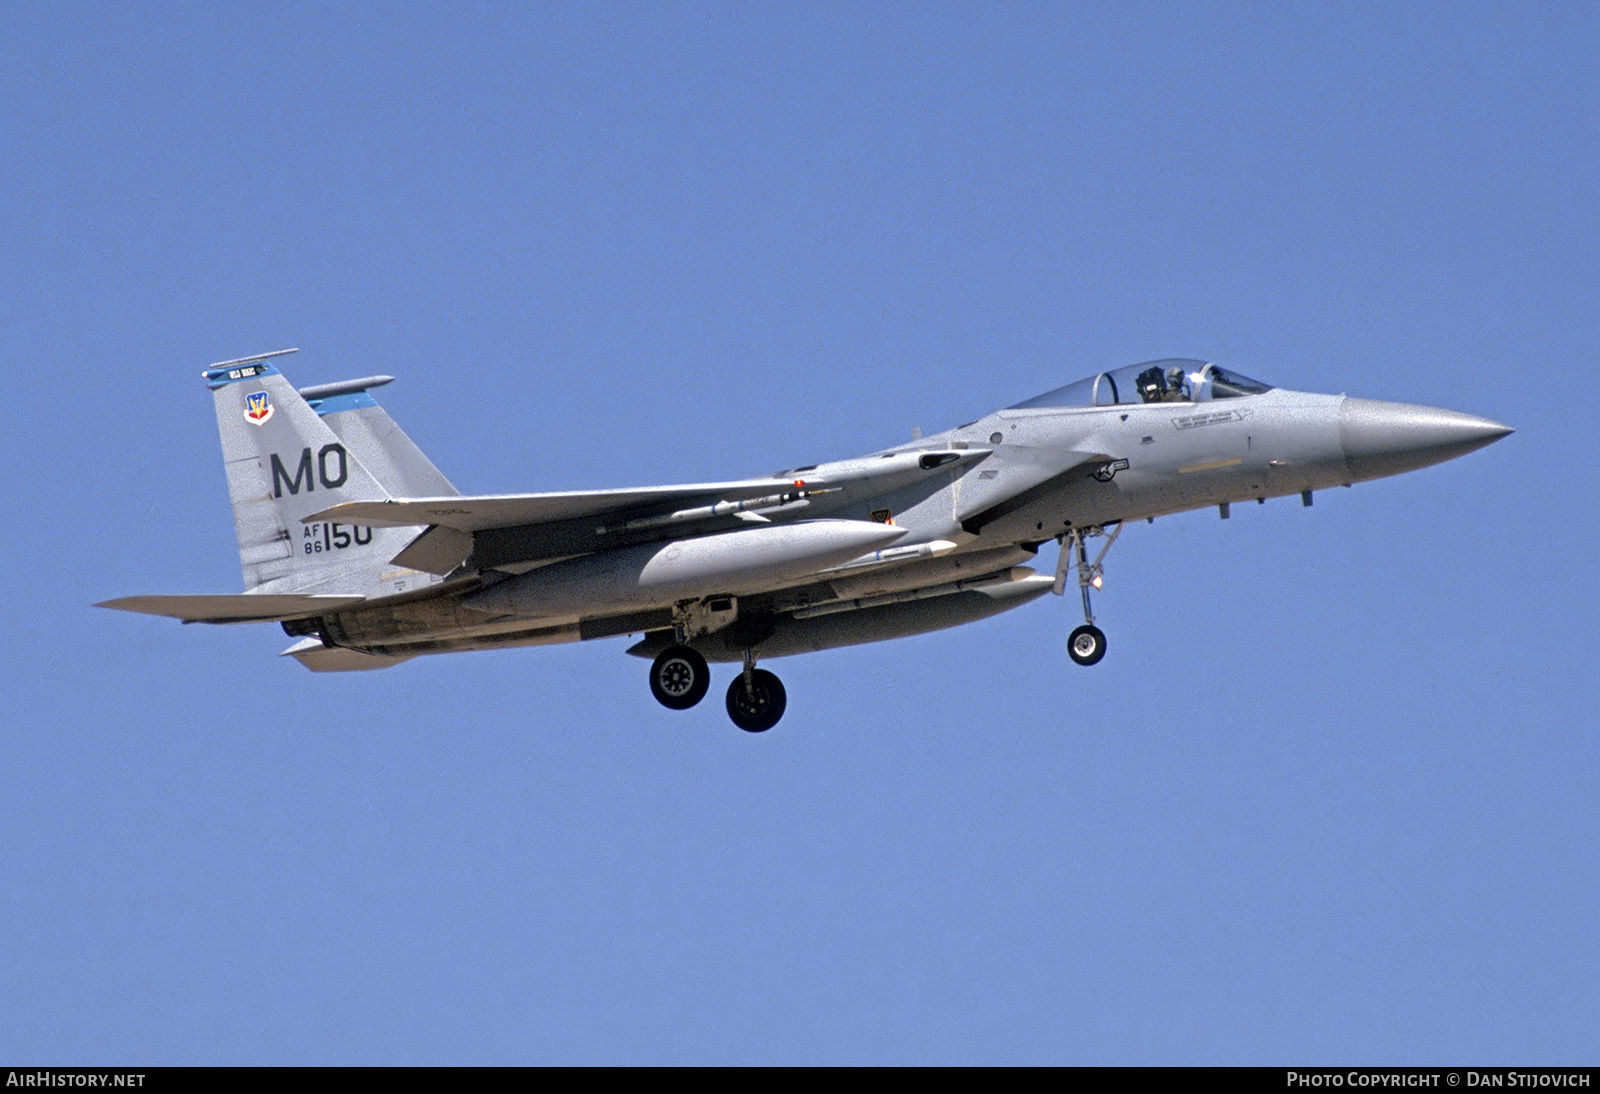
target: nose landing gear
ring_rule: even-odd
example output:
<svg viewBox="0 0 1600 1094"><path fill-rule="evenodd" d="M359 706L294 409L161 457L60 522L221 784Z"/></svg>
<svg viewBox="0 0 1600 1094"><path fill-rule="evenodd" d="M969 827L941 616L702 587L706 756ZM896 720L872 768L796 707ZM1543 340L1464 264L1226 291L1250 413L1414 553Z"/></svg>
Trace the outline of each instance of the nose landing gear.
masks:
<svg viewBox="0 0 1600 1094"><path fill-rule="evenodd" d="M1068 574L1071 569L1076 569L1081 593L1085 623L1070 634L1068 644L1068 655L1079 665L1094 665L1104 657L1107 644L1105 634L1094 623L1091 601L1091 589L1101 588L1103 584L1103 561L1122 530L1119 522L1108 533L1103 526L1085 529L1072 528L1060 538L1061 548L1053 590L1056 595L1064 595ZM1106 540L1092 563L1088 559L1086 538L1096 535L1105 536Z"/></svg>

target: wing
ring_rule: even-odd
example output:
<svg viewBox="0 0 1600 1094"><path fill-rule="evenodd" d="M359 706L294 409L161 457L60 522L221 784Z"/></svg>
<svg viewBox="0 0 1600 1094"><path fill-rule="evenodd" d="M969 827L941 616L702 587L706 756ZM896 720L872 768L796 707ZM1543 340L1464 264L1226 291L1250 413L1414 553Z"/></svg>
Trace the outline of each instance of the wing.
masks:
<svg viewBox="0 0 1600 1094"><path fill-rule="evenodd" d="M427 529L393 559L400 566L442 575L467 562L474 568L505 567L591 552L659 536L667 526L697 534L722 525L737 527L740 519L764 519L753 514L783 509L787 516L806 506L806 491L791 479L765 478L728 482L595 491L349 502L316 513L306 520L381 527L426 525Z"/></svg>
<svg viewBox="0 0 1600 1094"><path fill-rule="evenodd" d="M549 560L621 546L674 533L696 535L737 526L740 519L782 519L806 512L811 494L830 494L823 506L831 509L847 499L897 489L938 474L961 474L968 482L961 497L959 521L972 532L1076 468L1108 458L1098 453L1048 451L1018 446L897 452L796 470L805 479L772 477L725 482L579 492L359 501L342 503L303 519L380 527L427 526L393 561L410 569L448 576L459 568L515 570ZM973 466L988 468L977 477L969 475Z"/></svg>

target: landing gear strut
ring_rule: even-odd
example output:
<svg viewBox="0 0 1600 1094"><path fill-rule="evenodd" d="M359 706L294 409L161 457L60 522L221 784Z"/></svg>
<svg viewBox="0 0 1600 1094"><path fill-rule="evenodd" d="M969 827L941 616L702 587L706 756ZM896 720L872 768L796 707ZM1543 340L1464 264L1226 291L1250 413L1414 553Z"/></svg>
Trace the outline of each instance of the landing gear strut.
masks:
<svg viewBox="0 0 1600 1094"><path fill-rule="evenodd" d="M1094 623L1091 601L1091 588L1097 589L1103 586L1103 561L1123 528L1119 522L1109 533L1102 527L1086 529L1071 528L1060 540L1061 548L1053 591L1058 595L1064 595L1069 570L1076 568L1082 599L1085 623L1070 634L1068 644L1068 655L1079 665L1094 665L1104 657L1106 650L1106 636ZM1088 558L1086 541L1090 535L1103 535L1107 540L1091 564Z"/></svg>
<svg viewBox="0 0 1600 1094"><path fill-rule="evenodd" d="M748 732L757 733L771 728L781 719L786 707L786 692L780 680L771 672L755 668L751 651L746 651L743 672L732 681L727 693L726 706L730 717L736 726Z"/></svg>

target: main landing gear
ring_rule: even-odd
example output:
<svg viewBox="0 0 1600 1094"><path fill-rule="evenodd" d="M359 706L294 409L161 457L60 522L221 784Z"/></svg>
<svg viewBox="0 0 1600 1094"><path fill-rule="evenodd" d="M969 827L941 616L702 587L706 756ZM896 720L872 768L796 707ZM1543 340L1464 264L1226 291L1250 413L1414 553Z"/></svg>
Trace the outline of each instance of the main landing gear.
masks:
<svg viewBox="0 0 1600 1094"><path fill-rule="evenodd" d="M735 725L748 732L757 733L772 728L781 718L786 708L786 692L780 680L770 671L755 668L753 656L746 650L743 672L730 683L726 698L726 709Z"/></svg>
<svg viewBox="0 0 1600 1094"><path fill-rule="evenodd" d="M1096 664L1104 657L1107 645L1105 633L1094 625L1091 602L1091 588L1096 589L1103 587L1103 560L1123 528L1119 522L1109 533L1102 527L1083 529L1072 528L1060 538L1061 548L1053 591L1057 595L1064 595L1069 570L1076 568L1082 599L1085 623L1072 631L1068 641L1068 655L1078 664L1087 666ZM1092 563L1088 559L1086 539L1094 535L1104 535L1106 541Z"/></svg>
<svg viewBox="0 0 1600 1094"><path fill-rule="evenodd" d="M664 650L655 659L651 667L649 680L652 693L659 702L670 709L683 710L692 707L701 701L709 690L710 674L707 662L699 652L686 645L673 645Z"/></svg>
<svg viewBox="0 0 1600 1094"><path fill-rule="evenodd" d="M755 661L750 651L746 651L744 670L730 683L726 698L726 708L734 724L746 732L759 733L772 728L781 718L786 708L786 692L779 678L769 671L755 668ZM710 672L704 657L689 645L675 644L662 651L653 661L649 677L652 695L669 709L684 710L698 704L709 691Z"/></svg>

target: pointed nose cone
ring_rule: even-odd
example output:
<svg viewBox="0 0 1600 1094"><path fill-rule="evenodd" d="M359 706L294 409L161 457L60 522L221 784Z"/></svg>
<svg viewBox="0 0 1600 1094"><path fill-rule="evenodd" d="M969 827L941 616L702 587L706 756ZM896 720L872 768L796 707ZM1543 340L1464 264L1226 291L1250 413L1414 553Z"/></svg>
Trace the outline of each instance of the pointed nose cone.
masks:
<svg viewBox="0 0 1600 1094"><path fill-rule="evenodd" d="M1470 453L1513 432L1511 428L1483 418L1443 409L1346 397L1340 412L1340 435L1345 457L1355 479L1362 480L1392 475L1427 466Z"/></svg>

